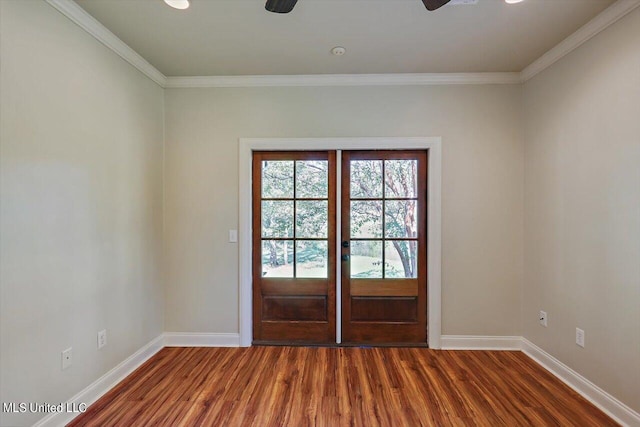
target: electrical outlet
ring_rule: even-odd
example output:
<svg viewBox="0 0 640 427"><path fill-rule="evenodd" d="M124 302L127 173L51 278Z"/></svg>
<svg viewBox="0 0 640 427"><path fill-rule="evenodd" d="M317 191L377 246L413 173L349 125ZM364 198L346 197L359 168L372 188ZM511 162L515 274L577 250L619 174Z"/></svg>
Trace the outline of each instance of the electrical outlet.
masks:
<svg viewBox="0 0 640 427"><path fill-rule="evenodd" d="M585 346L585 334L584 330L580 329L581 328L576 328L576 344L579 346L584 348Z"/></svg>
<svg viewBox="0 0 640 427"><path fill-rule="evenodd" d="M62 370L65 370L69 368L72 364L72 348L70 347L62 352Z"/></svg>
<svg viewBox="0 0 640 427"><path fill-rule="evenodd" d="M541 326L547 327L548 323L547 322L547 314L546 312L541 310L539 313L539 322Z"/></svg>
<svg viewBox="0 0 640 427"><path fill-rule="evenodd" d="M103 348L107 343L107 334L106 329L98 332L97 338L97 342L98 348L99 349Z"/></svg>

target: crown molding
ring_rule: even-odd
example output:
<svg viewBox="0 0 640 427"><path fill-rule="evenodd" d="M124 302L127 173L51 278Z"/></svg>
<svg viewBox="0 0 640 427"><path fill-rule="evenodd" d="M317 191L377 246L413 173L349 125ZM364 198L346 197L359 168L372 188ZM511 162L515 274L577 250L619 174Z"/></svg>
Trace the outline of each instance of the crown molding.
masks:
<svg viewBox="0 0 640 427"><path fill-rule="evenodd" d="M358 86L391 86L515 84L524 83L565 56L639 6L640 0L618 0L586 24L543 55L520 72L454 73L396 74L336 74L314 75L262 75L240 76L201 76L167 77L72 0L45 0L53 7L79 26L163 88L251 87Z"/></svg>
<svg viewBox="0 0 640 427"><path fill-rule="evenodd" d="M99 22L72 0L45 0L52 6L103 44L121 57L163 88L167 78L158 70L108 29Z"/></svg>
<svg viewBox="0 0 640 427"><path fill-rule="evenodd" d="M579 29L543 55L524 69L521 73L521 81L524 83L562 58L605 29L613 24L639 6L640 6L640 0L618 0Z"/></svg>
<svg viewBox="0 0 640 427"><path fill-rule="evenodd" d="M444 85L467 84L520 84L520 73L505 72L507 73L462 73L396 74L335 74L313 75L260 75L238 76L205 76L183 77L167 77L165 88L235 87L323 86L395 86L418 85Z"/></svg>

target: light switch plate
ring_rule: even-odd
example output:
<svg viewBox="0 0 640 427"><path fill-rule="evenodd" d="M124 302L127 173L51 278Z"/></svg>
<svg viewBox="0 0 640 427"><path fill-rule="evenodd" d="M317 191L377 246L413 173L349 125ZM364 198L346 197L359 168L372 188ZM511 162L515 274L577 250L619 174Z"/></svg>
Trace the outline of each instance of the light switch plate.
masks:
<svg viewBox="0 0 640 427"><path fill-rule="evenodd" d="M232 243L237 243L238 239L238 234L237 230L229 230L229 242Z"/></svg>

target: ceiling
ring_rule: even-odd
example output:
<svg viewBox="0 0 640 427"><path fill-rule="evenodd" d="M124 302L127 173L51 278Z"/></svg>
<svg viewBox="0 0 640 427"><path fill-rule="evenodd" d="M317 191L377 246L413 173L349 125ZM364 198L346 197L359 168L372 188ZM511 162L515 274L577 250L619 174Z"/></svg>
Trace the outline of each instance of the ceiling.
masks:
<svg viewBox="0 0 640 427"><path fill-rule="evenodd" d="M610 0L526 0L522 3L510 5L501 0L481 0L475 5L448 5L434 12L428 12L420 0L300 0L291 14L281 15L265 12L263 0L191 0L191 7L184 11L172 9L161 0L75 0L79 5L137 52L166 76L414 73L485 72L517 72L523 69L614 2ZM333 56L330 52L334 46L343 46L348 50L344 56Z"/></svg>

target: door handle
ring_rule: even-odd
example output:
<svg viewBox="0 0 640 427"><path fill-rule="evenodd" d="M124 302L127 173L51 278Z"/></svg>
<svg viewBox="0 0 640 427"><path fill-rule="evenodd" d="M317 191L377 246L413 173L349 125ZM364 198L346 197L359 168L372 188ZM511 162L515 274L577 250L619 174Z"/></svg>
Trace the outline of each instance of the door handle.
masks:
<svg viewBox="0 0 640 427"><path fill-rule="evenodd" d="M344 248L348 248L349 246L349 241L343 241L342 243L342 247Z"/></svg>
<svg viewBox="0 0 640 427"><path fill-rule="evenodd" d="M350 255L346 254L345 254L341 256L341 260L344 262L348 262L350 259Z"/></svg>

